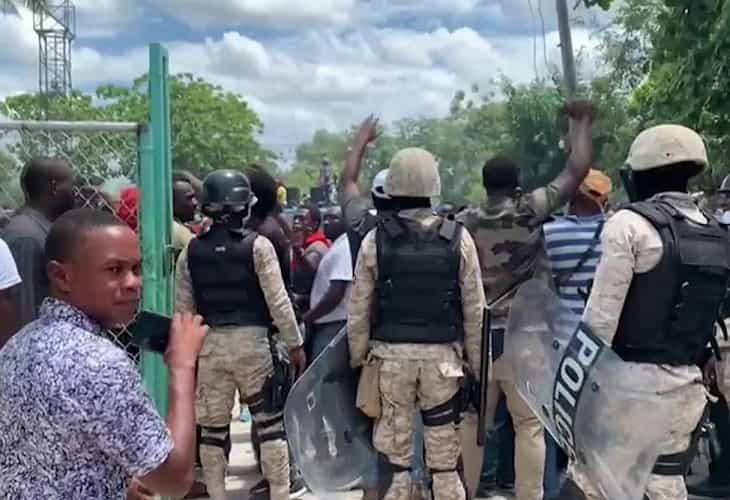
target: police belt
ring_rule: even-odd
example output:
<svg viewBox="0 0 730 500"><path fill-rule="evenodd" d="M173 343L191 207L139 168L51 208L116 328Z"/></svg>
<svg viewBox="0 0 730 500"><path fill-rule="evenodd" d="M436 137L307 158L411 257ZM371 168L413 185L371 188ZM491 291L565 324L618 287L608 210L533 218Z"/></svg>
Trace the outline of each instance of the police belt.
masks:
<svg viewBox="0 0 730 500"><path fill-rule="evenodd" d="M204 323L210 327L210 333L213 334L249 334L255 331L256 332L260 331L267 332L271 330L271 326L264 324L244 324L232 322L224 322L220 324L215 322L209 322L207 317L204 318Z"/></svg>

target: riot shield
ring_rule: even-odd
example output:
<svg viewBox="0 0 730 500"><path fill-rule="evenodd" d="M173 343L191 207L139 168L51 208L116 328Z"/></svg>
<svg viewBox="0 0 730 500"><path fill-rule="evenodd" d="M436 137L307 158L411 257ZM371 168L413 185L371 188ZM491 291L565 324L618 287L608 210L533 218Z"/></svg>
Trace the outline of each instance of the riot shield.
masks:
<svg viewBox="0 0 730 500"><path fill-rule="evenodd" d="M344 327L292 387L287 400L284 413L287 435L293 455L293 459L300 469L305 481L317 498L323 499L340 497L344 491L358 486L363 479L376 477L377 459L372 444L372 420L361 413L355 406L359 373L349 367L349 350Z"/></svg>
<svg viewBox="0 0 730 500"><path fill-rule="evenodd" d="M642 500L649 476L660 453L657 444L668 431L671 417L676 410L674 403L658 395L653 387L656 382L639 373L633 364L624 362L565 306L555 294L542 282L530 280L520 288L511 306L504 354L512 365L517 389L547 429L575 463L576 469L590 478L596 488L605 498L613 500Z"/></svg>

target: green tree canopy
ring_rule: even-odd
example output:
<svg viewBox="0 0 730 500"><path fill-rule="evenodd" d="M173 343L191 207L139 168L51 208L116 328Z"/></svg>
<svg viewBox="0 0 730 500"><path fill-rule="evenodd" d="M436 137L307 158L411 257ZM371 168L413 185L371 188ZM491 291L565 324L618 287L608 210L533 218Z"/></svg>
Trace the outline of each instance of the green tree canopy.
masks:
<svg viewBox="0 0 730 500"><path fill-rule="evenodd" d="M253 162L273 166L273 154L261 147L256 136L262 131L263 125L259 118L240 95L227 91L200 78L187 73L170 76L171 120L173 147L173 168L188 170L200 176L219 168L229 168L240 169ZM53 98L50 102L48 117L52 119L87 121L114 121L145 122L148 116L147 77L143 76L134 81L131 86L106 85L98 87L92 95L75 90L70 98ZM0 102L0 111L17 119L38 120L42 118L42 101L38 94L27 94L7 98ZM26 151L34 151L39 148L25 147Z"/></svg>

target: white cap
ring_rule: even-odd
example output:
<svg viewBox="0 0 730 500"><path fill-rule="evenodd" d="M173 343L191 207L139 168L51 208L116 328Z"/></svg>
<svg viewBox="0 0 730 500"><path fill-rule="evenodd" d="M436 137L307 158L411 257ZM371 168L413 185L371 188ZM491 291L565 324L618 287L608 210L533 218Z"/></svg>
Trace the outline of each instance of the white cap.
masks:
<svg viewBox="0 0 730 500"><path fill-rule="evenodd" d="M390 169L383 169L377 173L372 182L371 193L377 198L383 199L387 199L391 198L385 193L385 185L389 170Z"/></svg>
<svg viewBox="0 0 730 500"><path fill-rule="evenodd" d="M678 125L660 125L645 130L638 135L632 145L626 163L633 171L644 171L680 163L693 163L703 168L708 165L708 158L704 143L700 135L692 129Z"/></svg>

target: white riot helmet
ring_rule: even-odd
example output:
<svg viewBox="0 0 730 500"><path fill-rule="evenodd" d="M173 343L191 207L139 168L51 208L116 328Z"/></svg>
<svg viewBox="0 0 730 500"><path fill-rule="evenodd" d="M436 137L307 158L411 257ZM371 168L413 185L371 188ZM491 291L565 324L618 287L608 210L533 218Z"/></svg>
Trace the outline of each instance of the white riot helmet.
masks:
<svg viewBox="0 0 730 500"><path fill-rule="evenodd" d="M391 197L431 198L440 196L441 185L437 161L431 153L422 148L405 148L396 153L391 161L385 185L385 193Z"/></svg>
<svg viewBox="0 0 730 500"><path fill-rule="evenodd" d="M372 182L371 191L372 195L376 198L389 200L390 196L385 193L385 188L386 180L390 169L383 169L377 173Z"/></svg>

